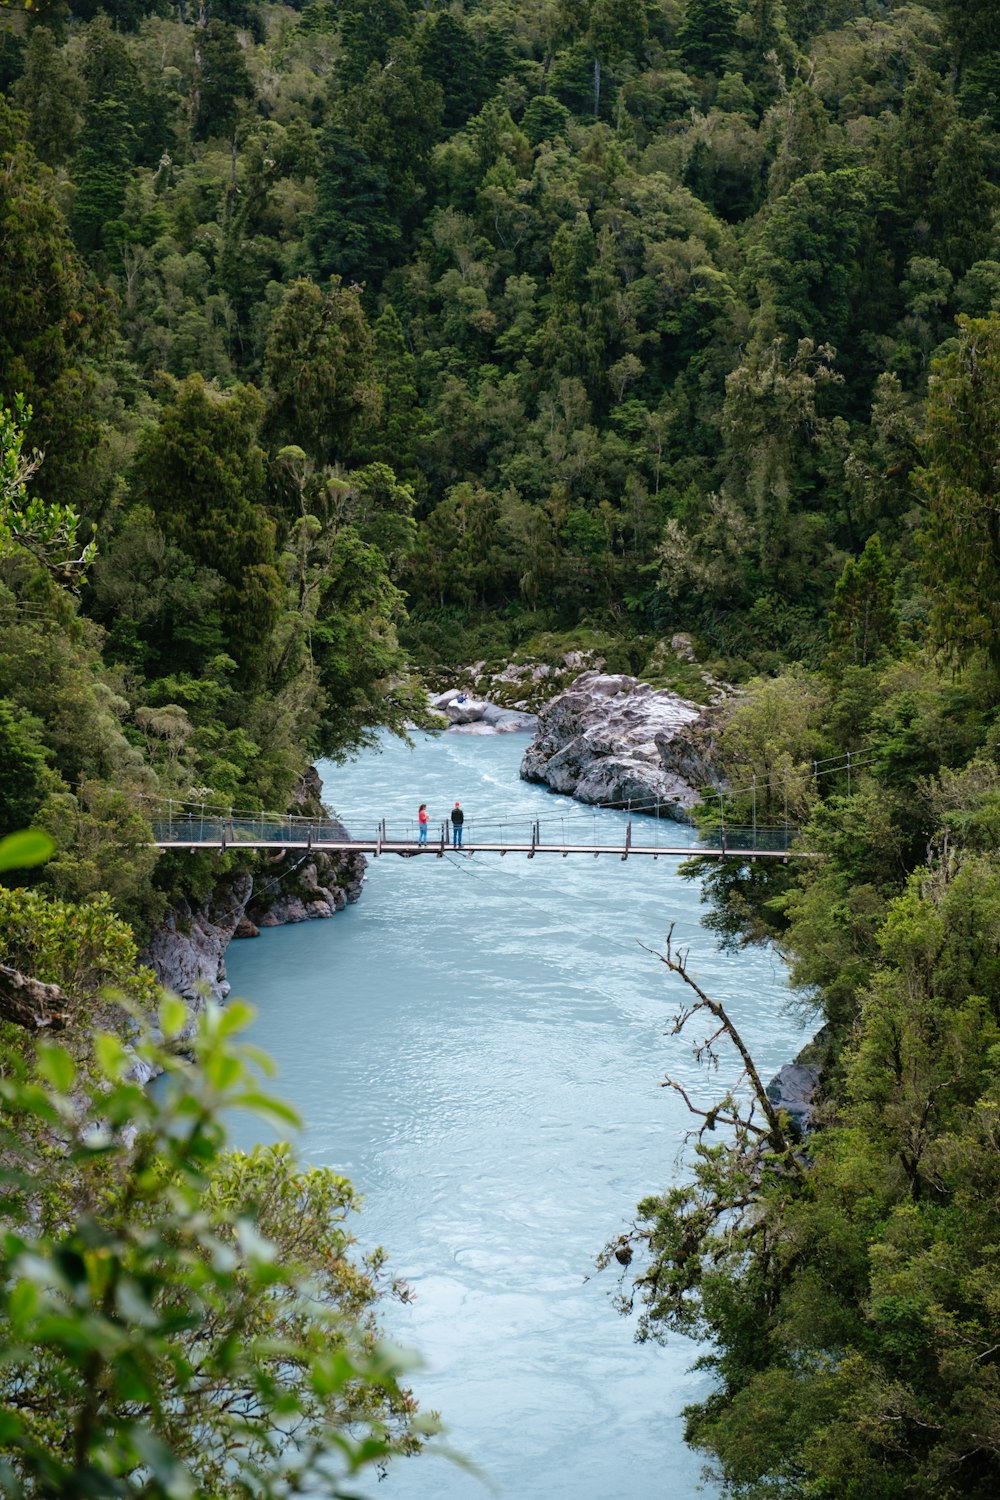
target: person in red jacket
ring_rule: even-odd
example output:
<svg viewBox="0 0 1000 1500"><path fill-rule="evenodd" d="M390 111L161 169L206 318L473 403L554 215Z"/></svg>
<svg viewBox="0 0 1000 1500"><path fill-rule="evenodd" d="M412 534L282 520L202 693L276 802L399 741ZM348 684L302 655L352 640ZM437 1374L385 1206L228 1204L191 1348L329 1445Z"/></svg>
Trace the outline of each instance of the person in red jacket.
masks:
<svg viewBox="0 0 1000 1500"><path fill-rule="evenodd" d="M419 827L418 844L423 845L427 844L428 828L428 822L427 805L423 803L419 805L418 814L418 823Z"/></svg>

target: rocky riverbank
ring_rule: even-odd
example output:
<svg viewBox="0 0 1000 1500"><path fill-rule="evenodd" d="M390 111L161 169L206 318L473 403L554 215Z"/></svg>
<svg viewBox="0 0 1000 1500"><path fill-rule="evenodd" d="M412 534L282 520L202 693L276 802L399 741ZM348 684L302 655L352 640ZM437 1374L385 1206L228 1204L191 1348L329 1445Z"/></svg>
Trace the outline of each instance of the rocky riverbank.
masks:
<svg viewBox="0 0 1000 1500"><path fill-rule="evenodd" d="M698 801L701 789L716 782L711 760L714 708L702 708L667 689L656 689L628 675L586 671L539 712L536 734L522 761L521 776L589 804L618 807L631 805L635 810L682 820Z"/></svg>
<svg viewBox="0 0 1000 1500"><path fill-rule="evenodd" d="M330 919L360 897L367 862L362 855L327 855L314 852L279 854L267 871L239 872L220 884L208 901L199 904L181 900L150 936L141 960L154 969L161 984L190 1003L192 1025L206 1000L223 1001L230 992L225 963L226 950L233 939L256 937L261 928L319 919ZM322 783L314 766L304 774L292 801L295 812L320 812Z"/></svg>

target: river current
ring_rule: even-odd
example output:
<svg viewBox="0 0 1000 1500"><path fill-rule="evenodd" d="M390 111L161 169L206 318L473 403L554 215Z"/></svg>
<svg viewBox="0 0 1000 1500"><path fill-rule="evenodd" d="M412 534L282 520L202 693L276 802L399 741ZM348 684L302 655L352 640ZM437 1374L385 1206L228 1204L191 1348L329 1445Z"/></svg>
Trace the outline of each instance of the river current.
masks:
<svg viewBox="0 0 1000 1500"><path fill-rule="evenodd" d="M718 1097L739 1074L735 1061L712 1079L694 1063L689 1043L666 1035L682 997L680 983L645 949L659 947L671 922L699 983L729 1006L766 1078L801 1046L781 963L767 952L724 955L703 926L698 885L680 879L671 859L451 854L443 858L373 858L361 901L333 920L267 930L257 940L233 944L226 958L233 989L259 1008L252 1035L279 1063L278 1089L302 1114L301 1158L349 1175L366 1200L354 1230L363 1246L384 1245L392 1272L411 1284L414 1300L386 1310L387 1331L424 1361L411 1380L422 1407L442 1413L449 1443L487 1477L500 1500L679 1500L717 1493L682 1440L681 1408L707 1392L706 1376L691 1369L698 1350L682 1339L640 1346L610 1303L616 1277L592 1266L601 1246L627 1226L640 1197L677 1179L689 1117L679 1096L659 1086L667 1069L703 1101ZM589 811L518 779L524 735L418 737L412 749L393 741L345 766L323 765L326 801L355 832L414 820L419 801L428 802L432 832L458 797L471 821L582 819L580 837L624 835L624 814ZM469 1473L438 1457L398 1462L377 1491L388 1500L484 1500L491 1492ZM672 843L688 842L686 831L664 823Z"/></svg>

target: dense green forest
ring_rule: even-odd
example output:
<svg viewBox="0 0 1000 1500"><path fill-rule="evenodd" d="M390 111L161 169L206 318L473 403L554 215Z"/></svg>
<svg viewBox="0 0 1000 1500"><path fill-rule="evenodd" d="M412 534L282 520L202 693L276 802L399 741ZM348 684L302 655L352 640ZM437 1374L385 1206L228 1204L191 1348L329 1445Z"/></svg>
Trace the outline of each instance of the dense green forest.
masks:
<svg viewBox="0 0 1000 1500"><path fill-rule="evenodd" d="M715 1389L688 1426L734 1497L992 1497L1000 1488L1000 1175L1000 508L1000 28L994 0L452 0L318 0L290 7L246 0L58 0L0 11L0 833L33 826L52 837L52 859L5 875L0 894L0 964L59 986L71 1009L70 1054L45 1054L47 1105L18 1072L24 1033L7 1022L6 1103L43 1143L70 1109L70 1067L117 1098L121 1068L91 1031L108 1023L107 983L154 1005L150 975L136 975L136 944L177 895L207 896L235 863L154 857L145 816L168 796L222 808L283 808L311 757L340 755L422 713L420 671L597 641L609 664L671 680L671 633L688 632L708 669L743 686L718 717L718 764L734 788L754 782L760 815L790 808L820 859L802 874L730 864L707 877L713 924L724 942L776 941L824 1021L821 1126L802 1146L779 1124L701 1135L693 1181L645 1204L630 1246L643 1336L679 1329L710 1339ZM73 1453L26 1406L0 1430L30 1494L188 1494L120 1425L76 1436L97 1467L72 1491ZM5 1317L44 1350L50 1384L72 1405L82 1387L56 1377L49 1313L6 1279ZM133 1190L154 1222L161 1191L126 1174L93 1223L118 1247ZM369 1404L405 1446L408 1398L390 1386ZM146 1125L185 1184L194 1168L155 1117ZM116 1369L114 1342L82 1352L64 1328L64 1355ZM137 1342L117 1407L146 1398ZM354 1314L376 1295L368 1282L330 1295ZM211 1168L233 1234L225 1165ZM75 1195L101 1201L96 1164ZM14 1409L23 1369L0 1387Z"/></svg>

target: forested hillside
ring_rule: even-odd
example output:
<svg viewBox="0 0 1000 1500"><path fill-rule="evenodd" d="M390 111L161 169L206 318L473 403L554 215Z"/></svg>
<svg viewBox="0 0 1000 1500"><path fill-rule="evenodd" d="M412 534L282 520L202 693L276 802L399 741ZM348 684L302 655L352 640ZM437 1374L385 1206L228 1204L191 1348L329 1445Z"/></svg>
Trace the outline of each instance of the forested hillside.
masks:
<svg viewBox="0 0 1000 1500"><path fill-rule="evenodd" d="M648 1334L676 1327L713 1337L717 1391L690 1416L690 1430L738 1496L991 1496L1000 1488L997 1112L1000 1107L1000 522L1000 18L995 0L452 0L317 0L292 7L247 0L42 0L0 10L0 832L36 825L55 839L55 857L1 892L0 960L65 987L85 1033L101 983L129 984L140 938L178 893L204 897L233 863L154 857L145 818L152 799L177 798L219 808L283 808L310 757L340 754L421 712L418 670L596 640L610 663L670 680L672 632L690 633L703 664L747 688L719 717L719 767L760 816L793 816L821 859L803 875L728 865L708 878L713 922L725 941L777 941L825 1019L822 1124L805 1150L771 1131L701 1148L699 1183L646 1203L636 1236ZM88 913L84 974L74 912Z"/></svg>

